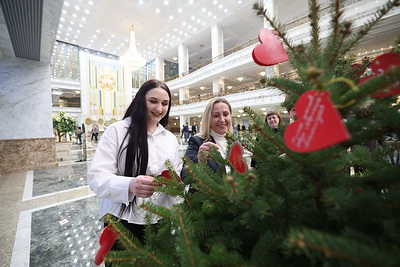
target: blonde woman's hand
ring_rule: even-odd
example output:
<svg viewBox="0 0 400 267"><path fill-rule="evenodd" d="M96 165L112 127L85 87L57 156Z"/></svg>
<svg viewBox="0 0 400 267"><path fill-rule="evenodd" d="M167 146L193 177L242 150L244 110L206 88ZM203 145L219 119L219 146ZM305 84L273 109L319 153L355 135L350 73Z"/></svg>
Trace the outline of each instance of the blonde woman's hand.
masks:
<svg viewBox="0 0 400 267"><path fill-rule="evenodd" d="M140 175L135 178L131 179L131 181L129 185L129 191L138 197L145 198L151 197L153 194L155 190L154 177L142 175Z"/></svg>
<svg viewBox="0 0 400 267"><path fill-rule="evenodd" d="M209 157L209 153L211 152L212 148L217 149L215 150L219 151L219 146L212 142L204 142L199 148L198 154L198 158L200 162L205 162Z"/></svg>

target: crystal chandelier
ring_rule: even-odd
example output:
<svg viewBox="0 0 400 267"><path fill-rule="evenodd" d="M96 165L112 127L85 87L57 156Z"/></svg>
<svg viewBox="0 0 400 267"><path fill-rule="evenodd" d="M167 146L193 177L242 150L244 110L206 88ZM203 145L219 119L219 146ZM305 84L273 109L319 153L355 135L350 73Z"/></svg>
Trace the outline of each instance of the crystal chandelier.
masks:
<svg viewBox="0 0 400 267"><path fill-rule="evenodd" d="M128 51L123 55L120 58L123 63L132 71L135 71L146 64L146 59L139 54L137 49L136 46L135 36L134 25L132 25L131 28L130 39L130 43Z"/></svg>

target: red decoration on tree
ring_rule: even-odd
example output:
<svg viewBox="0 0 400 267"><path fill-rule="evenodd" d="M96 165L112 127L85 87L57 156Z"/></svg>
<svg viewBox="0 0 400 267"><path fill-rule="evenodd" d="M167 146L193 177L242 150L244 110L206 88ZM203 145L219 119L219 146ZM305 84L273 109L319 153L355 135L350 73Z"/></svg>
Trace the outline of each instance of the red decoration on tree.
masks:
<svg viewBox="0 0 400 267"><path fill-rule="evenodd" d="M116 240L118 236L117 232L111 229L111 225L107 225L103 230L100 236L100 241L99 239L100 247L100 248L96 255L95 260L95 265L99 265L103 262L105 257L111 249Z"/></svg>
<svg viewBox="0 0 400 267"><path fill-rule="evenodd" d="M163 172L162 170L161 176L168 179L172 179L172 177L169 170L164 170ZM180 182L182 182L182 181L181 177L178 176Z"/></svg>
<svg viewBox="0 0 400 267"><path fill-rule="evenodd" d="M296 152L310 152L322 149L347 140L350 139L350 135L347 130L337 110L334 106L329 97L331 93L311 90L303 94L298 100L295 107L298 118L299 119L288 126L284 134L284 141L288 148Z"/></svg>
<svg viewBox="0 0 400 267"><path fill-rule="evenodd" d="M232 145L229 155L228 159L231 164L236 171L242 174L246 172L247 168L247 164L246 163L243 159L243 149L241 143L238 142L234 142Z"/></svg>
<svg viewBox="0 0 400 267"><path fill-rule="evenodd" d="M277 35L269 29L264 28L259 31L258 38L261 44L259 44L253 49L252 56L256 64L263 66L269 66L277 64L289 60L287 53L284 48L282 43Z"/></svg>
<svg viewBox="0 0 400 267"><path fill-rule="evenodd" d="M371 63L370 67L373 73L373 74L362 78L357 85L360 85L371 78L381 75L385 74L387 70L393 67L400 68L400 54L394 53L387 53L382 55L381 55L374 59ZM400 80L393 84L391 89L387 90L374 94L373 97L379 98L382 97L386 97L394 95L400 94Z"/></svg>

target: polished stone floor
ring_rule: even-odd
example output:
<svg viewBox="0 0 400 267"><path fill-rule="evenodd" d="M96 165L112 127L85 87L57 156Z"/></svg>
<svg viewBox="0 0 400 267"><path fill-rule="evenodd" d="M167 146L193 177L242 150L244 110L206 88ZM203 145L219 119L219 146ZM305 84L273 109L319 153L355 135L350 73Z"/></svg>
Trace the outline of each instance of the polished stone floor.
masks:
<svg viewBox="0 0 400 267"><path fill-rule="evenodd" d="M51 266L94 266L94 258L99 246L98 241L102 228L102 223L98 218L98 199L88 187L86 179L86 172L91 160L97 144L89 141L86 151L86 157L81 145L74 144L69 158L59 162L59 166L55 168L27 172L24 177L25 181L22 197L22 206L34 207L30 209L21 208L15 232L15 239L10 262L10 266L30 266L34 267ZM181 150L182 156L187 146L182 144Z"/></svg>

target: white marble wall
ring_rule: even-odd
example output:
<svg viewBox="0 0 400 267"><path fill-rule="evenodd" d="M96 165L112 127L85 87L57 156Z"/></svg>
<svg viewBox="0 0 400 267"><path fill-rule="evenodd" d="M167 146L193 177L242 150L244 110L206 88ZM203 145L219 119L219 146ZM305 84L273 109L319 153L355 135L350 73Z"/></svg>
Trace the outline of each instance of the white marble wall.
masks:
<svg viewBox="0 0 400 267"><path fill-rule="evenodd" d="M2 58L0 61L0 140L20 139L41 138L48 138L53 137L52 122L52 106L50 76L50 68L49 63L35 61L16 58Z"/></svg>

